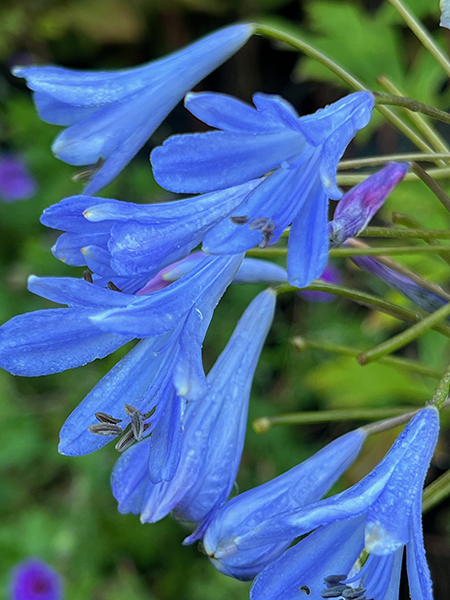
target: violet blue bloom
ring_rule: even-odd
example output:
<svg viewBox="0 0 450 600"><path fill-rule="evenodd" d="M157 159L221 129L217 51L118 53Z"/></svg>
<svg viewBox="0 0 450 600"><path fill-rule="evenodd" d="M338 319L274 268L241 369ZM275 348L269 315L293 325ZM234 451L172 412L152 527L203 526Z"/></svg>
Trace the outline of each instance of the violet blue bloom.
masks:
<svg viewBox="0 0 450 600"><path fill-rule="evenodd" d="M187 94L185 106L197 117L218 130L205 133L173 136L153 151L151 157L155 178L164 188L181 193L209 192L243 184L265 175L259 184L229 216L221 221L206 234L202 248L209 253L221 254L246 251L256 245L264 247L277 241L287 226L292 223L288 246L287 260L289 280L294 286L303 287L321 275L326 265L328 249L328 226L327 222L328 198L340 199L342 195L336 184L335 174L338 162L354 135L369 122L374 102L370 92L359 92L350 95L310 116L299 118L293 107L281 97L255 93L253 99L256 109L227 95L209 93Z"/></svg>
<svg viewBox="0 0 450 600"><path fill-rule="evenodd" d="M12 600L63 600L63 587L60 575L53 569L41 560L33 558L25 560L16 566L11 572L11 576L8 599Z"/></svg>
<svg viewBox="0 0 450 600"><path fill-rule="evenodd" d="M424 481L437 440L439 429L439 416L435 407L429 406L420 411L409 423L385 457L369 475L346 491L296 510L284 510L266 518L263 510L258 514L253 529L238 524L222 538L215 551L215 556L225 564L231 560L238 563L240 553L244 559L249 550L263 552L268 543L287 543L312 531L263 570L256 579L250 595L251 600L300 600L306 596L315 600L325 597L382 600L397 600L404 549L406 549L410 595L413 600L432 600L432 585L425 557L421 519L422 492Z"/></svg>
<svg viewBox="0 0 450 600"><path fill-rule="evenodd" d="M152 459L150 474L155 482L169 478L174 473L179 455L185 400L199 400L207 391L201 356L202 343L217 303L238 269L243 256L208 257L188 274L164 289L142 296L121 293L93 285L86 281L67 278L30 278L29 290L52 301L68 304L70 308L42 310L15 317L0 328L0 366L14 374L32 376L54 373L79 366L107 355L134 338L143 338L94 388L68 418L61 431L60 453L71 455L85 454L101 448L114 437L121 436L118 447L123 448L126 440L131 442L151 433Z"/></svg>
<svg viewBox="0 0 450 600"><path fill-rule="evenodd" d="M376 276L380 279L424 310L431 313L437 310L450 301L443 289L441 295L426 289L405 275L399 273L385 265L376 259L368 256L355 256L350 258L358 267Z"/></svg>
<svg viewBox="0 0 450 600"><path fill-rule="evenodd" d="M397 184L403 179L410 167L410 163L396 163L392 162L354 187L344 195L338 204L333 219L329 224L330 247L336 247L343 243L346 239L357 235L364 229Z"/></svg>
<svg viewBox="0 0 450 600"><path fill-rule="evenodd" d="M54 141L52 148L57 158L72 165L93 165L92 178L86 189L86 194L95 194L113 180L141 148L159 125L189 90L241 48L253 33L254 27L250 24L237 24L220 30L168 56L139 67L117 71L78 71L52 66L16 67L13 71L14 75L26 78L28 87L34 91L34 99L40 118L46 122L67 127Z"/></svg>
<svg viewBox="0 0 450 600"><path fill-rule="evenodd" d="M37 189L37 184L35 180L28 170L22 158L16 155L3 153L5 154L0 154L0 200L7 203L11 203L20 200L24 200L33 196Z"/></svg>
<svg viewBox="0 0 450 600"><path fill-rule="evenodd" d="M228 498L235 480L243 448L247 419L248 404L253 376L264 341L272 322L276 298L275 292L269 289L258 295L245 311L227 345L207 377L209 387L207 395L201 400L187 406L185 417L180 462L173 480L155 485L148 479L146 466L149 459L149 440L145 440L126 451L118 461L112 474L112 490L119 504L119 512L141 514L141 522L156 522L173 510L176 518L197 523L197 531L188 538L189 543L200 538L214 513Z"/></svg>
<svg viewBox="0 0 450 600"><path fill-rule="evenodd" d="M321 498L356 458L365 439L364 429L358 429L336 439L307 460L283 474L268 482L237 496L224 505L216 514L205 534L203 541L204 548L216 568L223 573L241 580L248 580L253 578L268 564L280 556L290 542L284 540L273 542L267 537L267 543L256 549L233 552L222 551L222 547L227 546L236 534L241 536L256 529L260 521L269 519L288 510L298 510L308 504Z"/></svg>

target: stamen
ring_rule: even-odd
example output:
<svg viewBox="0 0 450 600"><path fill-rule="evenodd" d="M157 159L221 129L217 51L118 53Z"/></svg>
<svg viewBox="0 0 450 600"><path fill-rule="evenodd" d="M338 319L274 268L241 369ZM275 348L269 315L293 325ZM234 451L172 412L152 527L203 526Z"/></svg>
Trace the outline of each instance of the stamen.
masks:
<svg viewBox="0 0 450 600"><path fill-rule="evenodd" d="M99 422L103 423L116 424L122 422L122 419L115 418L111 415L107 414L103 412L97 412L96 411L95 416Z"/></svg>
<svg viewBox="0 0 450 600"><path fill-rule="evenodd" d="M321 594L322 598L339 598L343 596L343 592L347 590L351 590L353 589L346 585L337 585L337 586L322 591Z"/></svg>
<svg viewBox="0 0 450 600"><path fill-rule="evenodd" d="M90 283L93 283L92 272L87 269L83 271L83 279L86 281Z"/></svg>
<svg viewBox="0 0 450 600"><path fill-rule="evenodd" d="M329 588L335 587L337 585L342 583L342 581L346 580L347 576L346 574L341 574L343 575L331 575L323 579L325 585Z"/></svg>
<svg viewBox="0 0 450 600"><path fill-rule="evenodd" d="M346 600L365 600L365 594L366 590L364 588L360 587L358 588L350 588L346 590L342 593L343 598Z"/></svg>
<svg viewBox="0 0 450 600"><path fill-rule="evenodd" d="M308 586L304 585L300 587L299 586L299 591L303 592L307 595L309 596L311 592L310 588Z"/></svg>
<svg viewBox="0 0 450 600"><path fill-rule="evenodd" d="M94 424L88 427L88 430L92 433L98 435L107 436L112 435L116 436L123 433L123 429L116 424L110 423L97 423L99 424Z"/></svg>
<svg viewBox="0 0 450 600"><path fill-rule="evenodd" d="M122 292L122 290L118 287L111 281L108 281L107 286L110 290L118 292Z"/></svg>
<svg viewBox="0 0 450 600"><path fill-rule="evenodd" d="M131 426L133 431L134 437L136 441L140 441L142 439L144 431L144 415L134 407L128 404L125 404L125 411L127 415L131 417Z"/></svg>
<svg viewBox="0 0 450 600"><path fill-rule="evenodd" d="M105 161L101 156L95 164L87 169L76 174L71 178L75 182L86 180L89 180L98 172L105 162Z"/></svg>
<svg viewBox="0 0 450 600"><path fill-rule="evenodd" d="M249 219L250 218L246 215L242 215L244 216L236 216L230 217L230 221L235 224L238 225L243 225L247 223Z"/></svg>
<svg viewBox="0 0 450 600"><path fill-rule="evenodd" d="M130 428L119 440L115 445L115 449L119 452L123 452L132 446L135 441L134 433L132 428Z"/></svg>
<svg viewBox="0 0 450 600"><path fill-rule="evenodd" d="M269 220L270 219L263 217L261 217L256 219L250 223L249 228L252 230L261 230L265 227Z"/></svg>

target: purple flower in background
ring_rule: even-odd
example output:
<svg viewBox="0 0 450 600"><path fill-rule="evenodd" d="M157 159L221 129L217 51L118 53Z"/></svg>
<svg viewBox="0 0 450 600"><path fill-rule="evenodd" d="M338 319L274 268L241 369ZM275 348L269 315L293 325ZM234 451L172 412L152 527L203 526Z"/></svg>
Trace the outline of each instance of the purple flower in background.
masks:
<svg viewBox="0 0 450 600"><path fill-rule="evenodd" d="M203 250L217 255L243 252L257 245L264 247L277 241L287 226L292 224L289 238L287 263L289 280L296 287L304 287L323 272L326 265L328 252L328 199L341 199L342 193L335 182L337 165L346 148L359 129L365 127L370 119L374 102L370 92L359 92L347 96L312 115L300 118L293 107L281 97L258 93L253 96L254 108L228 95L209 93L187 94L185 106L197 117L218 130L204 133L173 136L153 151L151 157L155 178L164 188L180 193L199 193L223 190L262 178L230 215L224 218L204 236Z"/></svg>
<svg viewBox="0 0 450 600"><path fill-rule="evenodd" d="M330 247L336 247L343 243L346 239L357 235L363 230L394 188L403 178L410 167L410 163L396 163L392 162L354 187L343 196L336 208L333 220L329 224Z"/></svg>
<svg viewBox="0 0 450 600"><path fill-rule="evenodd" d="M5 154L0 154L0 200L7 203L11 203L20 200L24 200L30 198L35 194L37 187L36 181L28 170L22 158L16 155L3 153Z"/></svg>
<svg viewBox="0 0 450 600"><path fill-rule="evenodd" d="M61 577L55 570L39 559L27 559L19 564L11 571L10 592L9 600L62 600L63 596L63 587Z"/></svg>
<svg viewBox="0 0 450 600"><path fill-rule="evenodd" d="M323 292L311 291L302 291L298 293L301 297L308 301L315 302L331 302L337 298L334 295ZM330 264L327 264L326 268L318 280L328 283L336 284L340 284L341 280L341 276L338 270Z"/></svg>
<svg viewBox="0 0 450 600"><path fill-rule="evenodd" d="M135 155L166 117L189 90L241 48L253 33L253 26L249 24L238 24L220 30L168 56L136 68L110 72L78 71L51 66L17 67L13 70L14 75L26 78L28 87L34 91L34 100L41 120L68 128L55 139L52 149L58 158L72 165L93 165L91 181L85 190L86 194L95 194L113 180Z"/></svg>

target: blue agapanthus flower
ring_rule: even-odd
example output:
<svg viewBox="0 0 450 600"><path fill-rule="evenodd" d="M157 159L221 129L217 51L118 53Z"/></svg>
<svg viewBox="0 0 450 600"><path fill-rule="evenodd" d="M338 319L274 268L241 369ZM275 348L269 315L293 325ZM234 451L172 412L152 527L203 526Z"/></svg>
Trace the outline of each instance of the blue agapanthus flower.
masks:
<svg viewBox="0 0 450 600"><path fill-rule="evenodd" d="M14 317L0 328L0 366L14 374L29 376L49 374L80 366L109 354L132 339L143 338L94 388L68 418L61 431L60 452L71 455L84 454L98 449L113 438L120 436L118 449L125 449L128 444L151 433L152 459L149 473L155 482L173 477L179 457L183 416L186 400L198 400L207 392L207 385L202 366L201 347L216 305L238 269L243 255L228 257L207 257L189 273L166 288L141 296L105 289L86 281L68 278L30 278L29 289L40 296L62 304L68 304L70 308L42 310Z"/></svg>
<svg viewBox="0 0 450 600"><path fill-rule="evenodd" d="M225 574L241 580L253 579L265 566L280 556L290 542L285 540L273 542L268 536L265 544L258 548L235 552L234 548L228 553L226 549L236 534L241 536L256 529L260 521L272 518L288 510L298 510L308 504L321 498L356 458L366 437L363 429L357 429L336 439L307 460L283 474L268 482L237 496L224 505L216 514L205 533L203 544L205 550L218 570Z"/></svg>
<svg viewBox="0 0 450 600"><path fill-rule="evenodd" d="M252 379L264 341L272 322L276 297L275 293L270 289L257 296L245 311L227 345L207 377L209 387L207 395L196 403L189 403L186 409L180 459L176 474L171 481L154 484L148 479L147 466L149 460L150 440L145 440L126 451L117 462L112 475L112 488L119 505L119 512L140 514L142 522L156 522L173 510L176 518L197 523L197 531L188 539L189 543L201 537L215 510L227 500L235 480L243 448L247 419L247 412Z"/></svg>
<svg viewBox="0 0 450 600"><path fill-rule="evenodd" d="M276 561L270 563L257 577L251 591L251 600L302 600L306 597L316 600L326 597L383 600L398 598L400 577L404 551L406 547L408 577L411 598L415 600L432 600L432 586L424 552L421 518L422 491L425 477L438 438L439 418L437 410L430 406L420 411L403 431L387 455L369 475L346 491L298 510L287 510L266 516L262 510L258 515L251 530L236 523L236 527L221 539L214 555L225 564L231 559L238 563L240 554L245 562L246 553L259 549L262 555L268 543L292 542L295 538L313 532L283 553Z"/></svg>
<svg viewBox="0 0 450 600"><path fill-rule="evenodd" d="M63 600L63 589L62 580L59 574L52 568L41 560L36 558L32 558L24 561L14 567L10 575L9 600Z"/></svg>
<svg viewBox="0 0 450 600"><path fill-rule="evenodd" d="M93 165L92 178L86 189L86 194L95 194L113 180L135 155L159 125L189 90L241 48L253 33L253 24L238 24L220 30L171 55L137 68L107 72L84 72L50 66L38 67L17 67L12 71L16 76L26 78L28 87L34 91L34 98L39 115L45 122L68 127L56 138L52 148L58 158L72 165Z"/></svg>
<svg viewBox="0 0 450 600"><path fill-rule="evenodd" d="M188 94L185 101L186 107L197 117L218 130L205 133L173 136L153 151L151 157L155 178L163 187L176 192L187 193L208 192L244 184L259 177L264 177L235 210L207 233L203 242L204 251L218 254L246 251L256 245L264 247L277 241L286 227L292 223L288 246L288 270L290 283L299 287L304 287L323 272L326 265L328 248L327 214L329 198L340 199L342 194L336 184L336 167L348 144L357 132L369 122L374 102L370 92L359 92L348 96L310 116L299 118L293 107L281 97L255 93L253 99L256 109L227 95L208 93Z"/></svg>

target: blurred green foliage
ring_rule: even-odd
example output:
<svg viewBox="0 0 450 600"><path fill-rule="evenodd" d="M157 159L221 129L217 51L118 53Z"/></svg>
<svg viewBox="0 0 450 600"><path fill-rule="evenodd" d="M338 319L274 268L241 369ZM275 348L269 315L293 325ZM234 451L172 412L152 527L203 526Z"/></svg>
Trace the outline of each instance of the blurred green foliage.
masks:
<svg viewBox="0 0 450 600"><path fill-rule="evenodd" d="M39 121L23 84L9 75L7 66L32 54L36 60L82 67L127 67L165 52L232 20L270 12L278 19L290 19L288 24L375 89L378 75L388 75L406 94L447 109L450 97L445 76L387 3L354 1L220 0L9 0L0 5L0 59L5 64L0 75L1 147L21 151L39 183L39 192L29 201L0 206L0 321L4 321L19 313L52 306L26 292L27 275L81 275L81 269L72 269L54 259L50 250L58 234L41 226L38 219L44 208L82 189L70 179L75 169L53 158L49 145L59 129ZM0 414L4 423L0 449L0 599L6 599L8 569L28 555L40 556L61 572L65 580L67 600L218 600L247 598L249 586L218 574L195 547L185 548L180 544L188 529L169 518L155 525L141 525L136 516L118 514L109 486L109 474L117 456L111 447L87 457L71 458L57 454L58 431L69 413L124 352L123 348L114 356L80 369L39 379L14 378L0 371ZM340 299L326 305L307 303L295 295L280 297L275 321L255 376L249 418L300 410L408 405L420 406L432 393L434 381L377 364L361 367L352 359L332 356L320 351L295 352L288 339L298 334L368 349L402 327L397 321ZM238 484L242 491L263 482L303 460L330 440L359 423L346 423L330 426L276 427L262 437L249 428ZM222 88L240 78L243 95L250 96L255 77L265 83L276 72L288 74L294 64L291 53L278 52L257 40L210 81ZM392 211L407 213L431 229L449 226L449 215L422 183L403 183L394 191L377 218L379 224L389 224ZM220 304L205 343L205 364L208 370L225 344L239 316L261 286L231 287ZM294 84L283 83L289 93L317 107L320 100L342 95L341 84L320 65L301 55L292 73ZM159 189L152 177L145 150L102 195L141 202L171 197ZM377 117L368 132L350 147L350 154L411 150L411 146ZM443 370L448 358L448 341L432 331L404 350L402 354ZM368 441L367 450L338 485L339 489L363 476L393 443L393 431ZM345 283L410 305L379 281L342 261L336 261ZM401 260L415 271L443 285L448 284L449 266L437 256L412 255ZM434 29L437 25L437 8L425 0L408 0L410 6ZM158 140L187 121L179 112L155 134ZM448 449L445 441L441 442L441 464L445 464ZM447 32L437 32L437 38L448 45Z"/></svg>

